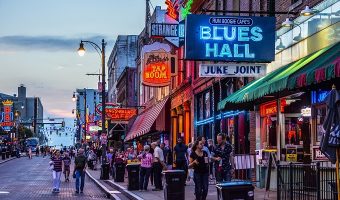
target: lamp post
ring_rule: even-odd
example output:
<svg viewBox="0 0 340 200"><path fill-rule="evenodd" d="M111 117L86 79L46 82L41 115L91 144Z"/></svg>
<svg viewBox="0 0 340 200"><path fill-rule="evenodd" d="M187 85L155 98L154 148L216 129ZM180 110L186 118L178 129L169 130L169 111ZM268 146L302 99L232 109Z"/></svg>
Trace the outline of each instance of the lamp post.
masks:
<svg viewBox="0 0 340 200"><path fill-rule="evenodd" d="M90 41L85 41L81 40L80 45L78 50L78 54L82 57L85 53L84 43L87 43L94 47L97 52L101 55L102 73L101 91L102 93L102 109L101 113L102 129L102 133L106 133L105 112L106 97L105 88L105 49L106 43L103 38L102 40L101 47L95 43ZM103 144L103 160L106 161L106 144ZM100 137L99 134L98 137Z"/></svg>

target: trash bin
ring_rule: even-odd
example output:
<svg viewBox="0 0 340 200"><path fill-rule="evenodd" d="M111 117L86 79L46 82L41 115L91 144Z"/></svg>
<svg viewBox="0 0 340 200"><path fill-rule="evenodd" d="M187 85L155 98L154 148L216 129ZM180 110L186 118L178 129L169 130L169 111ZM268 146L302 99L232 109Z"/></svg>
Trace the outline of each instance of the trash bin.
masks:
<svg viewBox="0 0 340 200"><path fill-rule="evenodd" d="M100 179L103 180L108 180L109 178L109 170L110 166L109 163L103 163L101 166L101 172Z"/></svg>
<svg viewBox="0 0 340 200"><path fill-rule="evenodd" d="M164 195L164 199L167 200L184 200L185 198L185 185L186 175L184 170L166 170L168 171L163 171L163 173L165 176Z"/></svg>
<svg viewBox="0 0 340 200"><path fill-rule="evenodd" d="M114 175L115 179L115 182L124 182L125 170L125 164L123 163L115 163L115 177Z"/></svg>
<svg viewBox="0 0 340 200"><path fill-rule="evenodd" d="M254 200L254 187L251 182L247 181L237 181L233 182L227 182L221 183L216 185L217 189L217 194L218 200L230 200L237 199L250 200Z"/></svg>
<svg viewBox="0 0 340 200"><path fill-rule="evenodd" d="M138 190L139 188L139 178L140 164L127 164L126 166L128 173L128 190Z"/></svg>

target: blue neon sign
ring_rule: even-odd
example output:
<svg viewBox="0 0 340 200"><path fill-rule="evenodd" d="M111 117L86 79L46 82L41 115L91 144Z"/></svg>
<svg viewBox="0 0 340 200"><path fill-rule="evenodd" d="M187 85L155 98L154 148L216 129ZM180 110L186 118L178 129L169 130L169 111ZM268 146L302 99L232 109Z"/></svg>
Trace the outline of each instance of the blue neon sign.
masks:
<svg viewBox="0 0 340 200"><path fill-rule="evenodd" d="M275 60L275 17L234 17L222 16L200 15L192 15L188 15L186 20L185 55L185 59L194 60L230 61L268 62Z"/></svg>

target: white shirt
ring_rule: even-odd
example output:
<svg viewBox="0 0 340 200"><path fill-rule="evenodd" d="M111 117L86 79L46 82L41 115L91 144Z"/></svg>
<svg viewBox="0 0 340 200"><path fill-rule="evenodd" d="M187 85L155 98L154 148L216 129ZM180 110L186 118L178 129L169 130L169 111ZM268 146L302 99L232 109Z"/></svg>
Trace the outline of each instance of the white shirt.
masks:
<svg viewBox="0 0 340 200"><path fill-rule="evenodd" d="M157 146L154 150L154 157L157 158L162 162L164 162L164 158L163 151L160 147ZM159 162L157 160L154 161Z"/></svg>

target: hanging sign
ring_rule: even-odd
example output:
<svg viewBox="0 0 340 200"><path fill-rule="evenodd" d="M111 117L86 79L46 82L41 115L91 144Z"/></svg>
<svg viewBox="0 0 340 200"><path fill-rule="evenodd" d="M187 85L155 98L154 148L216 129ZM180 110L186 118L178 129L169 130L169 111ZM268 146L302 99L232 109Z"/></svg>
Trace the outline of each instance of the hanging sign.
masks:
<svg viewBox="0 0 340 200"><path fill-rule="evenodd" d="M177 21L178 21L179 17L179 14L177 10L178 5L170 0L166 0L165 3L167 6L167 10L166 14L173 19Z"/></svg>
<svg viewBox="0 0 340 200"><path fill-rule="evenodd" d="M109 120L122 121L128 121L135 115L137 115L137 109L125 108L107 108L106 110L105 108L106 114L106 118L111 119Z"/></svg>
<svg viewBox="0 0 340 200"><path fill-rule="evenodd" d="M12 129L10 128L14 126L14 122L13 105L13 101L9 100L6 100L2 102L3 106L3 111L1 112L0 125L4 131L9 131Z"/></svg>
<svg viewBox="0 0 340 200"><path fill-rule="evenodd" d="M189 14L186 19L185 42L185 59L192 60L228 61L269 62L274 61L275 53L275 48L274 44L275 38L275 17L246 17L203 15L197 15Z"/></svg>
<svg viewBox="0 0 340 200"><path fill-rule="evenodd" d="M179 24L174 24L156 23L152 23L151 26L151 37L179 37Z"/></svg>
<svg viewBox="0 0 340 200"><path fill-rule="evenodd" d="M301 109L301 115L304 117L311 117L311 108L310 107L306 107L308 108Z"/></svg>
<svg viewBox="0 0 340 200"><path fill-rule="evenodd" d="M142 83L145 85L155 87L161 87L169 85L170 83L172 73L172 66L175 65L176 60L175 55L171 55L170 53L166 52L163 50L160 50L156 51L146 52L144 55L144 63L142 73Z"/></svg>
<svg viewBox="0 0 340 200"><path fill-rule="evenodd" d="M255 77L264 76L266 72L266 65L264 64L200 64L199 67L199 77Z"/></svg>

